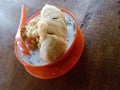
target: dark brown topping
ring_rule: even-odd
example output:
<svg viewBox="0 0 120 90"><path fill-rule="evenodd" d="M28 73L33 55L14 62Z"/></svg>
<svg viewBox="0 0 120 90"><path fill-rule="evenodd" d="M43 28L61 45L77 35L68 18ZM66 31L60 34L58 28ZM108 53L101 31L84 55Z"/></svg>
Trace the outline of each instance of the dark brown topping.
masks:
<svg viewBox="0 0 120 90"><path fill-rule="evenodd" d="M53 17L55 18L51 18L54 19L59 19L57 17Z"/></svg>

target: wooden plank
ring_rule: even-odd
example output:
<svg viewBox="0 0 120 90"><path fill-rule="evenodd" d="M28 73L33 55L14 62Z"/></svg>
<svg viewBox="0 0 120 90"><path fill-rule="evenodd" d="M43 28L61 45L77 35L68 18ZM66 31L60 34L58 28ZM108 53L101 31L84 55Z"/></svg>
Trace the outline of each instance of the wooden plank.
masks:
<svg viewBox="0 0 120 90"><path fill-rule="evenodd" d="M120 5L119 0L43 0L30 0L32 1L26 0L17 1L13 0L12 1L6 0L1 0L0 3L0 37L0 90L62 90L66 89L73 90L119 90L120 88L120 33ZM62 7L67 9L71 11L77 19L78 23L81 28L84 35L85 41L85 46L83 54L80 60L77 64L73 69L63 76L52 80L43 80L35 78L28 74L24 68L17 59L14 53L14 49L13 47L15 34L16 34L19 22L20 16L20 9L22 4L25 4L27 7L27 18L28 18L36 12L40 10L46 3L54 5L58 7Z"/></svg>

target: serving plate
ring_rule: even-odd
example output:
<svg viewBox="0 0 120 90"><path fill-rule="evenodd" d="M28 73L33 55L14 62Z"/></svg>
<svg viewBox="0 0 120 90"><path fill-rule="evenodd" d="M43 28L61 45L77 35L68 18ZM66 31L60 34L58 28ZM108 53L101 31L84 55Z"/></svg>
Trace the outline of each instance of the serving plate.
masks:
<svg viewBox="0 0 120 90"><path fill-rule="evenodd" d="M25 67L26 69L31 75L41 79L51 79L56 78L60 76L61 76L66 73L73 68L78 61L79 61L80 57L82 54L83 49L84 45L84 42L82 34L79 28L79 32L77 33L79 33L76 44L74 47L73 51L71 52L69 56L65 58L65 60L55 65L46 67L47 68L39 68Z"/></svg>

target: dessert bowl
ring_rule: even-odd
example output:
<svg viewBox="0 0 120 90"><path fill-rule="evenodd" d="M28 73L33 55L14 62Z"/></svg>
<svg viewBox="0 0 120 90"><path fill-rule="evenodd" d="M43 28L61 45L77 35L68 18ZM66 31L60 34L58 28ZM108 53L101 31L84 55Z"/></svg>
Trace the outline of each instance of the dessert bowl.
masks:
<svg viewBox="0 0 120 90"><path fill-rule="evenodd" d="M64 14L66 20L67 21L68 17L69 18L69 22L67 22L66 21L66 26L68 24L70 27L70 23L71 21L72 23L73 22L72 24L73 28L67 27L68 31L67 40L67 47L65 51L62 55L52 62L48 63L46 62L42 62L42 59L40 59L40 62L42 63L36 64L30 63L26 61L24 57L29 57L26 59L30 59L28 58L33 55L31 51L29 55L22 53L22 52L18 44L17 43L17 39L15 39L14 47L16 56L18 59L22 64L25 68L31 75L41 79L50 79L58 77L64 74L70 70L78 61L83 51L84 45L84 39L81 31L78 25L77 21L70 11L66 10L67 9L60 8L61 10ZM36 13L28 19L24 25L27 25L28 22L37 17L40 16L40 11L39 11ZM58 47L59 49L59 46ZM34 58L35 60L35 57Z"/></svg>

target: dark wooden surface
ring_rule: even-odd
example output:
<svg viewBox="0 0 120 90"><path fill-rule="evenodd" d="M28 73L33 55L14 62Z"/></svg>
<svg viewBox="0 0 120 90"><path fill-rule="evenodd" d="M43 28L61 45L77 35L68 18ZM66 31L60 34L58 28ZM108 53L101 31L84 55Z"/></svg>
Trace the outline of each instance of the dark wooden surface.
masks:
<svg viewBox="0 0 120 90"><path fill-rule="evenodd" d="M0 90L120 90L120 1L118 0L0 0ZM58 78L50 80L43 80L35 78L28 74L22 65L17 59L14 53L14 49L13 46L14 42L14 38L16 34L19 23L20 17L20 13L22 4L25 4L27 7L27 18L28 18L36 12L40 10L46 3L54 5L65 8L71 11L77 19L80 27L81 27L85 40L85 46L83 54L81 58L75 67L70 71L66 74Z"/></svg>

